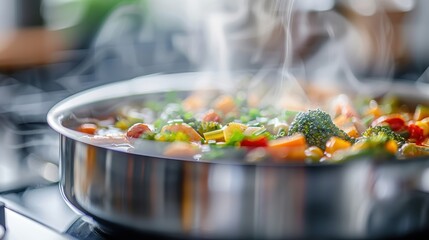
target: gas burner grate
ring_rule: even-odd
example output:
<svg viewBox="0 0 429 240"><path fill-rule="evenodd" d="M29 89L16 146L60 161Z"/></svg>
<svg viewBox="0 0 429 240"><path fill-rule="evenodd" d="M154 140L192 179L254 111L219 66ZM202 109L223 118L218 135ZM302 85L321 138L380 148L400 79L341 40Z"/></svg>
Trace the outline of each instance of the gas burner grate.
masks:
<svg viewBox="0 0 429 240"><path fill-rule="evenodd" d="M147 239L174 240L182 240L186 238L171 235L167 236L159 233L145 232L135 232L128 229L124 229L118 226L102 221L95 221L84 216L77 219L67 230L65 234L81 240L117 240L124 239L124 235L127 240Z"/></svg>

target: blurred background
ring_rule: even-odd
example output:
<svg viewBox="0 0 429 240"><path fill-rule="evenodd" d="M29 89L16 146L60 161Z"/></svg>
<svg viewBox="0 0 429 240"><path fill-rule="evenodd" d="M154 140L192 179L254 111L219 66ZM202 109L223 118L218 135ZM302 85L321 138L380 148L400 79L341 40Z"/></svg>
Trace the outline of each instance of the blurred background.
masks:
<svg viewBox="0 0 429 240"><path fill-rule="evenodd" d="M317 0L277 0L273 1L247 0L223 1L215 0L30 0L1 0L0 8L0 191L7 199L35 212L41 211L39 205L28 200L35 197L30 191L21 191L56 183L58 179L58 137L46 124L46 114L53 105L71 94L99 85L149 74L197 71L223 71L277 69L292 74L295 78L324 83L345 83L354 89L372 81L394 81L427 82L428 78L426 71L429 65L429 45L427 41L429 16L425 10L429 8L429 1L417 0Z"/></svg>

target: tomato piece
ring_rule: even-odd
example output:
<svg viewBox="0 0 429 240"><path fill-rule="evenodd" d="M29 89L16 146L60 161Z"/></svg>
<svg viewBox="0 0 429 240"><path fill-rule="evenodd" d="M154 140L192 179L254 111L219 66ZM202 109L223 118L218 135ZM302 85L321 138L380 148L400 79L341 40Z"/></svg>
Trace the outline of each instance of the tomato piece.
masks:
<svg viewBox="0 0 429 240"><path fill-rule="evenodd" d="M372 122L372 126L384 125L388 125L394 132L399 131L404 129L407 127L406 124L405 120L403 116L399 114L393 114L389 115L385 115L380 117L376 119Z"/></svg>
<svg viewBox="0 0 429 240"><path fill-rule="evenodd" d="M393 118L391 119L387 119L385 122L389 124L389 125L393 131L398 131L405 128L405 121L403 119L399 118Z"/></svg>
<svg viewBox="0 0 429 240"><path fill-rule="evenodd" d="M195 141L193 142L200 141L201 141L202 138L198 132L189 125L185 123L181 123L177 124L178 123L174 123L172 124L171 124L163 126L160 132L162 134L170 132L171 133L182 133L187 137L189 141Z"/></svg>
<svg viewBox="0 0 429 240"><path fill-rule="evenodd" d="M129 128L126 133L126 136L132 138L138 138L144 133L148 131L151 131L147 124L141 123L136 123Z"/></svg>
<svg viewBox="0 0 429 240"><path fill-rule="evenodd" d="M408 126L408 130L410 134L409 138L411 139L415 139L416 140L416 144L421 145L421 144L424 140L425 139L424 134L424 130L420 127L415 124L411 124Z"/></svg>
<svg viewBox="0 0 429 240"><path fill-rule="evenodd" d="M220 123L221 122L221 118L214 110L210 110L203 116L202 121L207 122L216 122Z"/></svg>
<svg viewBox="0 0 429 240"><path fill-rule="evenodd" d="M92 123L84 123L79 126L77 130L80 132L88 134L94 135L97 129L97 125Z"/></svg>
<svg viewBox="0 0 429 240"><path fill-rule="evenodd" d="M261 137L251 138L247 138L243 139L240 143L240 146L252 149L255 148L260 147L264 147L268 146L268 141L267 137L263 136L259 136Z"/></svg>

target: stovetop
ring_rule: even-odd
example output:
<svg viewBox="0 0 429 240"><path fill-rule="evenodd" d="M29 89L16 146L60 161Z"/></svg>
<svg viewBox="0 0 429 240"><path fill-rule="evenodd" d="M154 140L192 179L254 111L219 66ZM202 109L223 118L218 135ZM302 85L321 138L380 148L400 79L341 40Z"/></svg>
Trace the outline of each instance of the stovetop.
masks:
<svg viewBox="0 0 429 240"><path fill-rule="evenodd" d="M0 239L8 240L17 239L71 239L73 238L64 234L56 232L52 229L37 222L13 210L7 208L3 208L0 213L4 214L4 218L5 222L0 228ZM3 206L0 205L0 207L5 207Z"/></svg>
<svg viewBox="0 0 429 240"><path fill-rule="evenodd" d="M91 240L104 240L108 239L113 240L126 238L130 240L135 239L172 239L172 237L153 233L135 233L128 231L117 231L116 229L96 223L92 218L75 213L69 208L62 198L57 184L52 184L47 186L43 186L5 194L0 194L0 240L30 239L68 239Z"/></svg>
<svg viewBox="0 0 429 240"><path fill-rule="evenodd" d="M71 226L73 222L82 217L71 210L62 199L60 193L59 188L57 184L51 184L49 185L41 185L37 187L32 187L24 189L17 189L17 191L0 194L0 200L4 205L6 232L5 239L72 239L74 238L64 233ZM0 221L1 219L1 209L0 211Z"/></svg>

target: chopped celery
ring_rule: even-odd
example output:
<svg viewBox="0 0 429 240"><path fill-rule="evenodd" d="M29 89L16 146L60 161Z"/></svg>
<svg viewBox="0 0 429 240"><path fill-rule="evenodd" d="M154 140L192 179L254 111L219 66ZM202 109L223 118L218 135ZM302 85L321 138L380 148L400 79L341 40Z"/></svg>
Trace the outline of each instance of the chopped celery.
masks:
<svg viewBox="0 0 429 240"><path fill-rule="evenodd" d="M219 129L217 130L216 130L208 132L203 133L204 137L207 141L214 140L216 141L217 140L219 141L224 139L224 134L223 129Z"/></svg>

